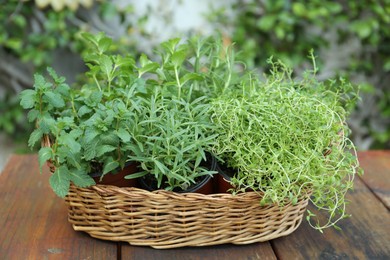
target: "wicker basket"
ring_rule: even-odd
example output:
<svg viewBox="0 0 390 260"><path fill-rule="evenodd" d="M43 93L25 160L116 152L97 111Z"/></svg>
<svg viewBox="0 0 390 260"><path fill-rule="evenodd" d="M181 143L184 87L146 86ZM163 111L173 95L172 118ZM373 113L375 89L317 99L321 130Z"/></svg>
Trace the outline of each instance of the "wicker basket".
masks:
<svg viewBox="0 0 390 260"><path fill-rule="evenodd" d="M75 230L86 232L93 237L106 240L127 242L133 245L149 246L161 249L174 248L188 246L204 246L228 243L239 244L246 244L265 241L290 234L299 226L308 203L308 195L304 196L293 206L290 202L283 207L275 205L259 206L260 195L254 192L248 192L236 195L226 194L218 194L206 195L195 193L177 193L161 190L151 192L136 188L122 188L106 185L98 185L87 188L81 188L71 185L70 192L66 199L69 209L69 220Z"/></svg>
<svg viewBox="0 0 390 260"><path fill-rule="evenodd" d="M261 194L252 191L233 195L226 193L222 193L207 195L196 193L177 193L163 190L149 191L133 187L119 187L108 185L95 185L88 188L79 188L72 184L65 200L68 207L68 219L75 231L83 231L96 238L106 240L127 242L132 245L148 246L161 249L175 248L187 246L205 246L230 243L235 244L247 244L266 241L288 235L298 228L301 222L309 200L310 193L303 194L296 204L286 202L284 206L273 205L260 206ZM50 147L50 140L46 135L42 140L42 146ZM54 173L55 167L48 161L49 169Z"/></svg>

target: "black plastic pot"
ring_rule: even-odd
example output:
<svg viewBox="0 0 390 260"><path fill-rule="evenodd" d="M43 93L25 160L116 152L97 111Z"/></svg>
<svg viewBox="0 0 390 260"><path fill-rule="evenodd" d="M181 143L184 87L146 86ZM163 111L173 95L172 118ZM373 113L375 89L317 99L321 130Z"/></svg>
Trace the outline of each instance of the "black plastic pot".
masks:
<svg viewBox="0 0 390 260"><path fill-rule="evenodd" d="M103 176L103 178L100 182L100 180L102 173L100 172L91 173L90 176L95 180L96 184L113 185L113 186L122 187L138 187L138 180L136 179L125 179L124 177L130 174L132 174L138 172L139 170L138 168L139 164L135 162L127 162L124 168L123 169L119 169L113 172L107 174Z"/></svg>
<svg viewBox="0 0 390 260"><path fill-rule="evenodd" d="M213 177L209 175L205 175L199 178L200 179L196 184L185 190L174 190L174 192L181 193L188 193L192 192L193 193L210 194L214 193L212 178ZM147 174L146 176L139 178L139 181L140 187L146 190L151 191L158 189L149 184L150 182L147 181ZM208 166L211 171L217 171L216 166L216 159L212 156L208 156L210 164L207 163L207 168Z"/></svg>
<svg viewBox="0 0 390 260"><path fill-rule="evenodd" d="M216 169L218 173L214 177L214 187L215 193L228 193L228 190L236 188L231 184L231 179L234 175L236 173L233 169L226 167L224 167L220 165L216 162Z"/></svg>

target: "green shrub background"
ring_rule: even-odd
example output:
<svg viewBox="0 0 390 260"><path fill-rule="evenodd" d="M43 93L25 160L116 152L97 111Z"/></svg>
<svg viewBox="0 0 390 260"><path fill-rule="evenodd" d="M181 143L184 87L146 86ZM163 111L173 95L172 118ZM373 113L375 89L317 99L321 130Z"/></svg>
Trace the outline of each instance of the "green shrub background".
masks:
<svg viewBox="0 0 390 260"><path fill-rule="evenodd" d="M390 148L390 0L375 1L329 0L294 1L282 0L232 0L211 9L205 14L215 34L222 34L228 42L234 42L239 54L239 59L244 60L249 68L259 68L263 71L267 71L267 59L271 56L281 60L294 68L295 76L299 77L301 71L310 66L309 51L314 50L320 71L319 77L325 78L342 76L361 86L361 101L348 121L354 133L352 139L360 149L381 149ZM94 1L93 7L87 8L80 6L74 10L65 7L60 10L55 10L50 6L38 8L34 1L9 0L0 5L0 131L9 135L15 140L24 143L32 126L27 125L24 114L18 104L17 94L22 90L32 86L33 73L43 71L49 64L61 72L61 67L66 67L64 73L71 83L83 80L77 75L84 71L80 57L85 48L78 38L79 33L85 31L93 32L108 31L114 38L114 52L129 52L138 57L140 52L138 37L152 37L144 29L145 23L155 15L150 9L144 14L140 12L128 0L122 8L109 1ZM184 1L175 1L175 8L182 4Z"/></svg>

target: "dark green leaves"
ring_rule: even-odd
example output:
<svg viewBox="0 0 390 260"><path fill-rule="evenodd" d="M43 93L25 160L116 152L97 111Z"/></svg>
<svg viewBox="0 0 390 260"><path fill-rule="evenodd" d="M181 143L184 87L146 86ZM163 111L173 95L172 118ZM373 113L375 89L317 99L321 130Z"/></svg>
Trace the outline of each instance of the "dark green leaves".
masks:
<svg viewBox="0 0 390 260"><path fill-rule="evenodd" d="M61 108L66 105L60 94L53 92L47 92L45 93L43 98L50 104L54 107L57 108Z"/></svg>
<svg viewBox="0 0 390 260"><path fill-rule="evenodd" d="M56 170L51 176L49 180L51 186L53 190L58 196L63 198L67 195L69 191L70 181L70 173L67 167L63 166L60 167L56 169Z"/></svg>
<svg viewBox="0 0 390 260"><path fill-rule="evenodd" d="M120 166L118 162L113 160L111 159L113 158L108 158L105 163L104 166L103 171L103 175L108 173L116 169Z"/></svg>
<svg viewBox="0 0 390 260"><path fill-rule="evenodd" d="M43 137L43 133L41 129L37 128L39 129L35 129L30 135L28 142L28 146L31 148L33 148L36 143L40 141L41 141L42 137Z"/></svg>
<svg viewBox="0 0 390 260"><path fill-rule="evenodd" d="M39 151L38 155L39 157L39 161L40 169L42 172L42 167L48 160L52 159L53 155L53 152L51 148L49 147L42 147Z"/></svg>
<svg viewBox="0 0 390 260"><path fill-rule="evenodd" d="M84 188L84 187L88 187L96 184L92 177L86 173L82 170L73 170L69 172L69 177L70 179L76 186Z"/></svg>

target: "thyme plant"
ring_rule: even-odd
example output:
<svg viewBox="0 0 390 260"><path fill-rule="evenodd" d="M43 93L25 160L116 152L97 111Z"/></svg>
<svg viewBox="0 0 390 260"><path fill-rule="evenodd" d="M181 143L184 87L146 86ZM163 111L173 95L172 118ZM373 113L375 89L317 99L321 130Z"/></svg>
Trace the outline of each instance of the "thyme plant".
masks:
<svg viewBox="0 0 390 260"><path fill-rule="evenodd" d="M300 197L311 193L310 200L317 209L328 212L329 217L326 223L312 222L316 215L309 211L308 219L312 226L320 230L330 226L335 226L336 222L347 216L345 209L346 204L345 195L348 190L352 189L354 177L358 170L358 162L354 145L348 138L350 131L345 123L349 108L357 96L351 85L343 81L318 82L315 77L316 68L306 74L302 80L291 79L291 70L281 63L271 61L272 73L263 81L249 73L243 77L240 87L226 95L219 96L212 101L213 114L212 119L218 130L217 144L213 151L226 165L238 171L231 181L237 188L236 192L251 189L263 195L261 203L274 203L282 205L288 200L296 203Z"/></svg>

